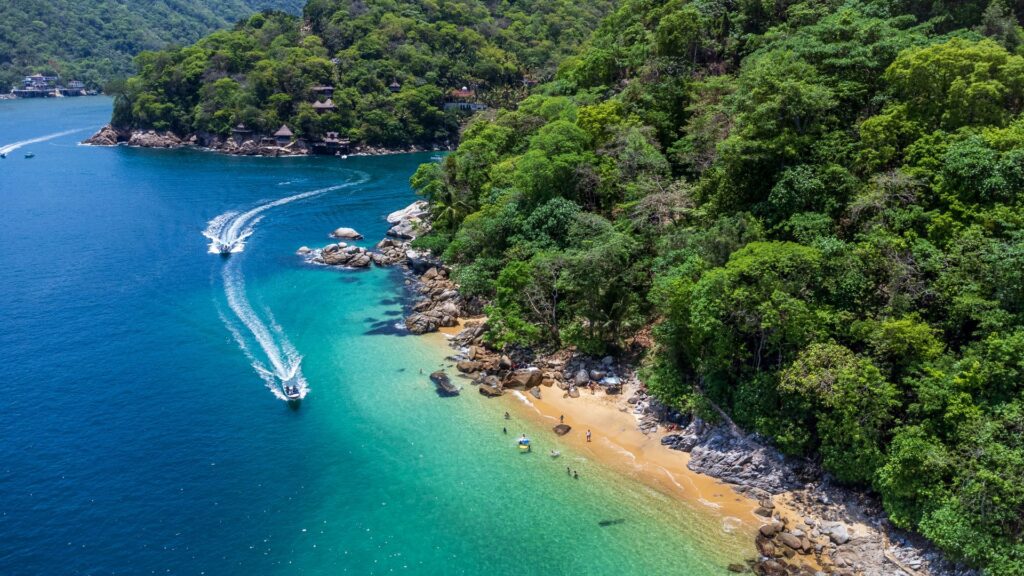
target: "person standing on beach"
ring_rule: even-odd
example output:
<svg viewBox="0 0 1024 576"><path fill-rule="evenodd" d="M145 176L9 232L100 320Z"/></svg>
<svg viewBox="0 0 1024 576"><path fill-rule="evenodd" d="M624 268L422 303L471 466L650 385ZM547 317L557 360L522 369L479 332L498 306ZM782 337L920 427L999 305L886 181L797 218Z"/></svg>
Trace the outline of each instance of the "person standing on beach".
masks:
<svg viewBox="0 0 1024 576"><path fill-rule="evenodd" d="M560 415L560 423L564 423L564 415Z"/></svg>
<svg viewBox="0 0 1024 576"><path fill-rule="evenodd" d="M586 440L587 442L591 442L591 440L592 434L590 429L588 429L586 433Z"/></svg>

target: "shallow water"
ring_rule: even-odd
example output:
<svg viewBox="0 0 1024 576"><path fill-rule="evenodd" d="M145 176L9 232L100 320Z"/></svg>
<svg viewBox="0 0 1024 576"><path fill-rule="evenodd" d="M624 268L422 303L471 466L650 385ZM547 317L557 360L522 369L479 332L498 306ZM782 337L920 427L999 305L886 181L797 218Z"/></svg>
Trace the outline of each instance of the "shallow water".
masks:
<svg viewBox="0 0 1024 576"><path fill-rule="evenodd" d="M430 154L341 160L234 158L198 152L85 147L74 144L107 120L111 103L103 98L0 102L0 147L76 129L85 130L27 144L0 161L0 323L0 355L6 367L7 389L0 410L0 574L560 574L718 574L751 548L746 537L726 534L716 514L668 497L584 459L564 447L558 461L546 457L555 437L523 421L503 421L504 400L486 402L470 387L458 398L439 398L421 372L440 366L446 353L438 338L407 337L398 327L404 295L401 274L393 270L342 271L309 265L293 253L300 245L323 246L336 226L354 226L373 245L386 231L384 215L415 200L407 178ZM207 223L226 212L241 213L282 198L321 189L328 191L264 209L243 249L227 258L208 253ZM278 383L275 356L283 368L300 370L309 394L295 410L266 387ZM535 437L535 452L520 455L512 442L521 431ZM566 465L579 469L581 480L567 478Z"/></svg>

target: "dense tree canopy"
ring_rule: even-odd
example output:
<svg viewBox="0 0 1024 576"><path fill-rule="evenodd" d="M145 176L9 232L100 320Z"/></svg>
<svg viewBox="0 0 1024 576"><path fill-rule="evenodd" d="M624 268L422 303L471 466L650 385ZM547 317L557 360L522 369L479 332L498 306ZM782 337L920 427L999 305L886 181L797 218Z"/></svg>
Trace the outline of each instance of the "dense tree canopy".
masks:
<svg viewBox="0 0 1024 576"><path fill-rule="evenodd" d="M302 0L165 0L161 1L71 0L6 0L0 4L0 88L4 91L26 74L38 72L59 74L68 79L77 79L97 88L116 78L127 76L132 70L132 58L141 51L164 48L169 45L193 42L203 35L224 27L259 10L278 9L298 13L303 5Z"/></svg>
<svg viewBox="0 0 1024 576"><path fill-rule="evenodd" d="M715 402L741 426L768 435L786 452L814 458L838 480L878 491L894 524L918 530L953 555L994 575L1024 574L1024 228L1024 75L1017 1L848 0L769 2L625 0L578 52L563 61L555 78L514 107L473 121L444 165L424 165L412 181L441 217L436 232L416 242L444 253L464 291L490 298L488 336L496 346L575 347L592 354L628 346L637 330L653 324L657 346L646 355L646 381L655 394L679 408L698 409Z"/></svg>
<svg viewBox="0 0 1024 576"><path fill-rule="evenodd" d="M392 147L439 144L455 140L464 112L443 108L452 90L468 86L474 94L461 100L495 106L513 103L534 79L552 75L559 59L583 40L610 5L610 0L576 3L565 0L526 0L485 3L480 0L309 0L302 19L276 13L257 14L231 31L217 32L186 48L144 53L137 58L138 75L129 80L120 96L114 122L133 127L169 129L179 133L206 132L225 135L239 122L266 133L287 122L298 135L313 138L334 130L361 142ZM333 110L316 112L311 105L328 97L312 89L320 85L333 86Z"/></svg>

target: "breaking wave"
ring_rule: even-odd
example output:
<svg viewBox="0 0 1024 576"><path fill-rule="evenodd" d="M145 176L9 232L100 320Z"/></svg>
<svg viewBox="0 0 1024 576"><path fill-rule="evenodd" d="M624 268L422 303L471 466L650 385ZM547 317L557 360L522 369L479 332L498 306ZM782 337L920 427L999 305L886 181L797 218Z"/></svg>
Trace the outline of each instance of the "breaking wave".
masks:
<svg viewBox="0 0 1024 576"><path fill-rule="evenodd" d="M0 154L8 154L28 145L39 143L85 130L85 128L79 128L55 133L35 138L29 139L0 146Z"/></svg>

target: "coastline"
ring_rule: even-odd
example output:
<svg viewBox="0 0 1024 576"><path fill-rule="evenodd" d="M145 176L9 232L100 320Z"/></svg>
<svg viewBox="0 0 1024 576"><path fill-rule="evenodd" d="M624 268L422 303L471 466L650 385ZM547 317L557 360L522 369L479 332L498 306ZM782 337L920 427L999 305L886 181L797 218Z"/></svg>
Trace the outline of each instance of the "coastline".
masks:
<svg viewBox="0 0 1024 576"><path fill-rule="evenodd" d="M266 158L320 156L331 157L350 157L377 156L426 152L442 152L451 150L438 144L428 146L413 146L402 148L391 148L363 145L352 146L345 154L316 154L305 141L298 139L283 145L267 145L258 143L252 140L237 142L230 138L208 134L191 134L181 137L169 131L141 130L129 130L119 129L107 124L94 134L79 144L99 147L124 146L139 148L166 149L178 149L185 148L231 156L245 156Z"/></svg>

